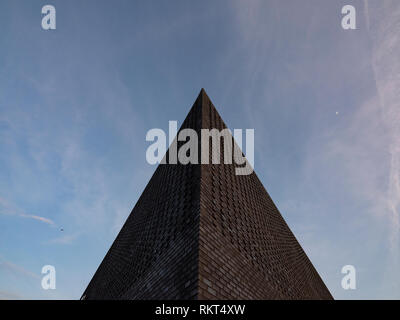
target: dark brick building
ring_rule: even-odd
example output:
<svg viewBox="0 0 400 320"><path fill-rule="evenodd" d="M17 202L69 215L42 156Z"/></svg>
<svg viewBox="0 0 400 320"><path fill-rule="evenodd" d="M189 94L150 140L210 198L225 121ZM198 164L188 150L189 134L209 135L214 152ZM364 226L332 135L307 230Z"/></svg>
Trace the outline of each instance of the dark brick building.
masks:
<svg viewBox="0 0 400 320"><path fill-rule="evenodd" d="M235 175L236 164L160 164L82 296L85 299L333 299L330 293L254 172L249 175ZM226 126L205 92L201 91L180 129L192 127L201 137L200 130L214 128L223 130ZM184 142L178 142L178 147Z"/></svg>

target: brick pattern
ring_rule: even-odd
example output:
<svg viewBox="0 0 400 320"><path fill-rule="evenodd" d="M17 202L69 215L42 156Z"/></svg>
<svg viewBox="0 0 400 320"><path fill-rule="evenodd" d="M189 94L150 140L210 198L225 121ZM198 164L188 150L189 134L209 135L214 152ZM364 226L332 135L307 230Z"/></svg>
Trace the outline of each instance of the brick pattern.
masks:
<svg viewBox="0 0 400 320"><path fill-rule="evenodd" d="M235 175L235 164L206 165L194 164L184 165L160 164L120 232L92 279L82 297L86 299L332 299L331 295L287 225L256 175L240 176ZM181 127L196 129L199 137L201 128L216 128L220 130L226 126L203 89ZM221 153L221 164L224 159ZM178 147L184 143L179 141Z"/></svg>
<svg viewBox="0 0 400 320"><path fill-rule="evenodd" d="M254 172L250 175L244 176L235 175L235 164L216 165L202 165L201 174L200 201L199 282L199 299L333 299L328 290L287 225L265 189ZM227 128L207 95L203 91L202 128L216 128L221 130ZM219 163L223 163L223 151Z"/></svg>

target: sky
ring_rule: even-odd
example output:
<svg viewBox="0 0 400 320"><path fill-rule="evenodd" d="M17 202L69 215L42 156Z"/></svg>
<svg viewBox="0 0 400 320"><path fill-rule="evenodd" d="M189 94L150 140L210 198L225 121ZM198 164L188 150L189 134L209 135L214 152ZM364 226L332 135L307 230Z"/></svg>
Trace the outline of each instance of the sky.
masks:
<svg viewBox="0 0 400 320"><path fill-rule="evenodd" d="M321 1L317 0L285 1L271 0L171 1L85 0L53 1L2 0L0 8L0 299L79 299L156 168L146 162L146 132L154 127L168 131L168 121L177 120L179 127L201 89L205 89L228 127L255 130L255 171L335 299L400 299L399 254L400 192L400 4L398 0ZM345 4L356 7L357 30L343 30L341 9ZM56 7L56 30L43 30L41 9L46 3ZM53 265L56 270L56 290L44 290L41 286L43 265ZM356 290L344 290L341 285L344 265L353 265L356 270Z"/></svg>

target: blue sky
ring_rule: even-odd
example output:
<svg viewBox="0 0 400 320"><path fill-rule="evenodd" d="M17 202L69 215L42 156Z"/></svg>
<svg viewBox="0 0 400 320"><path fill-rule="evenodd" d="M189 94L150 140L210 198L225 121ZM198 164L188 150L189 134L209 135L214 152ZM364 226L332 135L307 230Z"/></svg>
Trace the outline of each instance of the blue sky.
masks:
<svg viewBox="0 0 400 320"><path fill-rule="evenodd" d="M199 91L204 87L229 128L255 128L255 170L296 236L336 299L356 299L400 298L399 254L400 168L400 94L399 31L400 3L395 0L369 1L204 1L200 3L192 1L40 1L2 0L0 7L0 298L49 299L75 299L79 298L156 168L146 163L146 132L154 127L168 130L168 120L177 120L181 124ZM49 32L41 29L41 7L47 4L55 5L57 12L57 29ZM342 30L341 25L341 7L347 4L353 4L357 11L357 30ZM54 265L57 273L57 290L43 290L40 286L42 265ZM341 268L349 263L357 269L357 290L341 289Z"/></svg>

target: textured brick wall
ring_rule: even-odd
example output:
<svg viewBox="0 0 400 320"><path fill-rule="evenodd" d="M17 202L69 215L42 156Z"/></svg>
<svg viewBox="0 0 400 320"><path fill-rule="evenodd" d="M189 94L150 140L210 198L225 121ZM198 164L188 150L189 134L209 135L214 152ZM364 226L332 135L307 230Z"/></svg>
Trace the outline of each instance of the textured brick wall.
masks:
<svg viewBox="0 0 400 320"><path fill-rule="evenodd" d="M201 205L200 224L199 277L199 299L332 299L331 295L284 220L268 194L254 172L249 176L235 176L235 164L213 165L202 165L201 176L200 201ZM209 98L204 94L203 100L202 127L222 130L226 127ZM223 163L223 155L221 151L221 163Z"/></svg>

